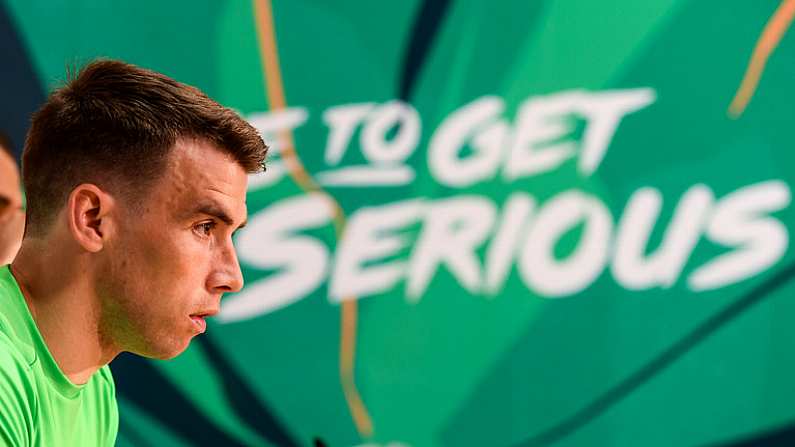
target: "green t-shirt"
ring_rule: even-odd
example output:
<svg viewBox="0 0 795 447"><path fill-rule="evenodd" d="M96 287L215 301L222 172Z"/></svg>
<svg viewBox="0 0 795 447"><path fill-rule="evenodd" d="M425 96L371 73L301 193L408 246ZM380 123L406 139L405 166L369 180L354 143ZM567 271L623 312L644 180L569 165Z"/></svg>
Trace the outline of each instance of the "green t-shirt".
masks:
<svg viewBox="0 0 795 447"><path fill-rule="evenodd" d="M79 446L83 447L100 446L112 446L115 442L118 426L118 412L113 378L107 365L98 370L85 385L75 385L64 375L51 355L29 311L24 298L7 265L0 268L0 445L19 446Z"/></svg>

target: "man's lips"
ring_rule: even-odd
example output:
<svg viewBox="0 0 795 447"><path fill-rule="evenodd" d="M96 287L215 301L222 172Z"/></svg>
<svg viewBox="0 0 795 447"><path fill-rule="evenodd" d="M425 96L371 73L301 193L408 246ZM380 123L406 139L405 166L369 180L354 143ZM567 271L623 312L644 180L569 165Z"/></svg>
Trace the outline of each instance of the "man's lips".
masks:
<svg viewBox="0 0 795 447"><path fill-rule="evenodd" d="M206 321L205 321L203 316L195 315L191 315L190 317L199 333L204 333L206 330Z"/></svg>
<svg viewBox="0 0 795 447"><path fill-rule="evenodd" d="M199 333L204 333L206 330L206 324L205 317L212 316L218 313L218 309L213 309L211 310L203 311L189 315Z"/></svg>

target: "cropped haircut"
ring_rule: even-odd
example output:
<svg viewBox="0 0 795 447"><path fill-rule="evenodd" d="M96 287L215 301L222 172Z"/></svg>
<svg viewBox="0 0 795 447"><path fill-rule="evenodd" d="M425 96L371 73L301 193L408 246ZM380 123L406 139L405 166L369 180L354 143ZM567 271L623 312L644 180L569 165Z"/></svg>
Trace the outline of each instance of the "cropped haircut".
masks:
<svg viewBox="0 0 795 447"><path fill-rule="evenodd" d="M87 64L75 75L68 75L66 83L51 93L45 103L33 116L22 156L22 176L27 198L26 235L36 236L46 232L74 188L83 183L91 183L128 198L134 203L142 203L149 188L164 174L169 156L177 141L187 139L207 141L230 156L248 173L263 171L267 148L256 130L235 112L217 103L196 88L176 81L160 73L115 60L101 59Z"/></svg>

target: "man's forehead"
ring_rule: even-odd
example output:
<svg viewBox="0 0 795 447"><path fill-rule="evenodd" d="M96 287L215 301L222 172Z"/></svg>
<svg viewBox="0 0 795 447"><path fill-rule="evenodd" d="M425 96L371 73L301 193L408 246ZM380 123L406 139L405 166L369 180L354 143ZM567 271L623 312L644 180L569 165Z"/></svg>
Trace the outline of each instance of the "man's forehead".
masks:
<svg viewBox="0 0 795 447"><path fill-rule="evenodd" d="M192 139L180 139L175 144L168 156L169 169L178 173L222 178L227 177L237 177L240 172L245 176L245 171L230 153L221 149L212 143L204 140Z"/></svg>
<svg viewBox="0 0 795 447"><path fill-rule="evenodd" d="M177 141L167 157L170 170L180 174L207 178L212 180L234 184L247 177L244 169L231 154L208 141L199 139L188 139L184 138Z"/></svg>
<svg viewBox="0 0 795 447"><path fill-rule="evenodd" d="M243 168L228 155L208 143L197 141L187 140L177 143L171 155L162 192L170 202L179 202L174 204L181 214L194 211L198 204L212 205L216 208L221 208L234 220L245 219L246 211L245 199L246 195L247 177Z"/></svg>

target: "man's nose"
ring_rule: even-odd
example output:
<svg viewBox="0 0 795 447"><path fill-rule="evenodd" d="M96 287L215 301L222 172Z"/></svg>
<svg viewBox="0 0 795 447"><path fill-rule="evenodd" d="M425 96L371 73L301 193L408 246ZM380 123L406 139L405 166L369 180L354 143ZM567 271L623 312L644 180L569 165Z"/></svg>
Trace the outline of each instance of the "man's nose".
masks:
<svg viewBox="0 0 795 447"><path fill-rule="evenodd" d="M230 240L223 250L220 254L218 264L212 278L213 282L210 287L215 291L224 293L229 292L237 292L242 289L244 282L240 266L234 246Z"/></svg>

